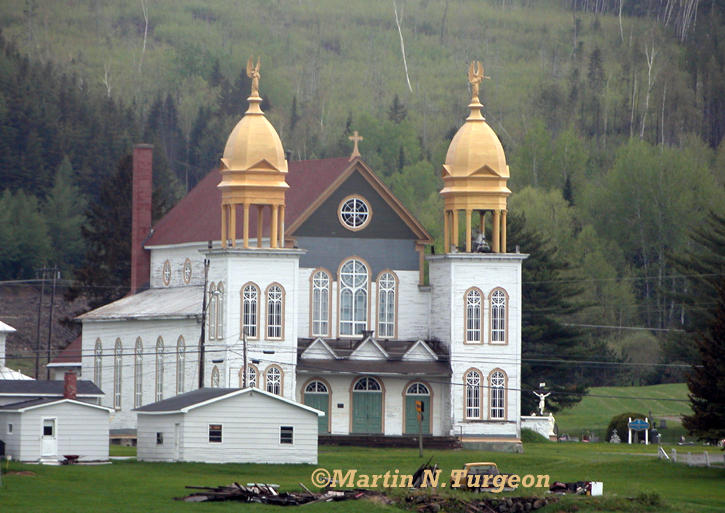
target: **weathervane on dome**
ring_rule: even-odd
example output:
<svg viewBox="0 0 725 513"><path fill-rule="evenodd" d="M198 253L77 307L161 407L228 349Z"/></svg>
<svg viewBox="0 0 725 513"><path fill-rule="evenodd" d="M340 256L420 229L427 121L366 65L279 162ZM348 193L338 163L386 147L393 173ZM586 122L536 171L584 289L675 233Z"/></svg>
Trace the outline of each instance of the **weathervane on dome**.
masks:
<svg viewBox="0 0 725 513"><path fill-rule="evenodd" d="M478 94L479 96L479 86L483 79L490 79L490 77L484 75L484 69L480 61L472 61L469 67L468 76L468 80L472 87L472 103L478 103L479 101Z"/></svg>
<svg viewBox="0 0 725 513"><path fill-rule="evenodd" d="M247 76L252 79L251 90L251 97L259 97L259 91L258 89L259 85L260 71L259 73L260 65L260 56L258 58L256 66L253 66L253 56L250 56L247 63Z"/></svg>

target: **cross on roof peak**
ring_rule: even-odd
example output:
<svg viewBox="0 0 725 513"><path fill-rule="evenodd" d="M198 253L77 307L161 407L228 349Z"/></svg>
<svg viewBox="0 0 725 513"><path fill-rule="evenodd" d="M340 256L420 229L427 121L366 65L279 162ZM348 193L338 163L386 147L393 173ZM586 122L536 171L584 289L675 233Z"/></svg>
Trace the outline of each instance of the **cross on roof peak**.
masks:
<svg viewBox="0 0 725 513"><path fill-rule="evenodd" d="M349 159L351 162L354 158L362 156L361 155L358 148L358 143L364 139L363 137L359 135L357 130L355 130L352 136L349 136L348 139L354 142L354 147Z"/></svg>

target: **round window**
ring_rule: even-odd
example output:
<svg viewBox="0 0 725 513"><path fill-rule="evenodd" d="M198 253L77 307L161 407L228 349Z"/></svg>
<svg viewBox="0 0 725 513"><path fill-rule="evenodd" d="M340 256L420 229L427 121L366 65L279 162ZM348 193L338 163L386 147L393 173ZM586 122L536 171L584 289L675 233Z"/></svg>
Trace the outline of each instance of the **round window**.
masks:
<svg viewBox="0 0 725 513"><path fill-rule="evenodd" d="M164 263L162 273L162 278L164 285L168 286L170 284L171 278L171 267L170 263L167 259Z"/></svg>
<svg viewBox="0 0 725 513"><path fill-rule="evenodd" d="M350 230L355 231L363 229L370 221L372 214L371 209L365 199L359 196L350 196L342 200L340 204L338 213L340 221L344 227Z"/></svg>

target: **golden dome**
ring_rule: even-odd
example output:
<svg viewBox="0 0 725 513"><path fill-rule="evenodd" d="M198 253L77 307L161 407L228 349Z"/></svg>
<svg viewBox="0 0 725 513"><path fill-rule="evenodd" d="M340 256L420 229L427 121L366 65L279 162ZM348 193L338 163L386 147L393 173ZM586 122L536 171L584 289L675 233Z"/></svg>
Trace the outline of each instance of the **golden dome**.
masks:
<svg viewBox="0 0 725 513"><path fill-rule="evenodd" d="M500 177L509 178L509 172L504 151L500 141L495 133L487 123L481 113L482 104L475 102L469 105L471 112L465 123L458 131L452 140L447 153L444 167L450 176L468 176L486 166L494 173Z"/></svg>
<svg viewBox="0 0 725 513"><path fill-rule="evenodd" d="M226 169L238 171L248 170L256 167L261 163L262 167L274 169L281 172L287 172L287 163L281 141L275 129L265 116L260 107L262 99L258 97L250 97L248 110L232 131L227 140L222 159L222 169Z"/></svg>

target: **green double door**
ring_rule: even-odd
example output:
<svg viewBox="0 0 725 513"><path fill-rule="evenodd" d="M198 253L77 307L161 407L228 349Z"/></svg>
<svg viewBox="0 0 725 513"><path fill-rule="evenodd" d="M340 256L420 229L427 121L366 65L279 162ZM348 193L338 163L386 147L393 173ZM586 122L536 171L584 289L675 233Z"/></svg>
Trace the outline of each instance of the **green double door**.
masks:
<svg viewBox="0 0 725 513"><path fill-rule="evenodd" d="M377 434L382 433L382 392L378 391L372 392L364 391L366 392L353 391L352 426L352 433L362 433Z"/></svg>
<svg viewBox="0 0 725 513"><path fill-rule="evenodd" d="M329 395L326 393L311 393L305 392L304 397L304 404L313 408L323 411L326 415L318 418L318 429L320 434L325 434L329 433Z"/></svg>
<svg viewBox="0 0 725 513"><path fill-rule="evenodd" d="M423 434L430 434L430 396L426 395L406 395L405 400L405 434L419 434L419 428L417 418L416 401L421 401L423 407L421 429Z"/></svg>

